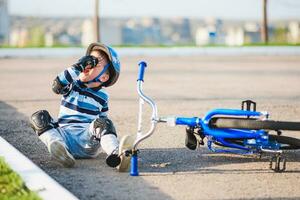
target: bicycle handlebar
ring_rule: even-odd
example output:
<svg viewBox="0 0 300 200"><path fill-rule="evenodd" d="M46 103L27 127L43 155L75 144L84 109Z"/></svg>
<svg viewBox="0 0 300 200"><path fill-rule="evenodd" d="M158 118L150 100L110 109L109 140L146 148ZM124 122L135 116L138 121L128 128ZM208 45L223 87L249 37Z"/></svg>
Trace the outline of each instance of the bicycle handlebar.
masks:
<svg viewBox="0 0 300 200"><path fill-rule="evenodd" d="M133 148L136 149L139 143L145 139L149 137L153 134L156 127L158 117L157 116L157 108L155 102L150 98L143 93L142 89L142 85L144 77L145 67L147 66L146 62L142 61L139 64L138 78L137 83L137 91L139 95L140 99L139 113L138 124L138 131L136 140L134 144ZM152 109L151 123L151 127L149 131L147 133L143 134L142 133L142 109L143 101L144 101L150 105Z"/></svg>
<svg viewBox="0 0 300 200"><path fill-rule="evenodd" d="M145 61L141 61L139 64L138 78L137 81L144 81L143 78L144 80L144 75L145 67L147 67L147 63Z"/></svg>

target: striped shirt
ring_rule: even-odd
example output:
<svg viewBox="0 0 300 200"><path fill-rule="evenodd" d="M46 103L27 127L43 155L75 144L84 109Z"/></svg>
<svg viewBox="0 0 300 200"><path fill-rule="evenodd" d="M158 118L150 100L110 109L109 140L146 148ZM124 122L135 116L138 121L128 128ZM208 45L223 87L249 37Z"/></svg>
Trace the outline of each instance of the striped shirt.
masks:
<svg viewBox="0 0 300 200"><path fill-rule="evenodd" d="M61 82L65 87L70 87L69 92L62 97L61 102L60 109L58 117L58 123L62 125L72 123L91 123L92 121L100 116L107 116L108 106L108 99L109 99L108 95L104 89L100 89L86 88L78 79L80 72L74 68L70 67L58 75L58 77Z"/></svg>

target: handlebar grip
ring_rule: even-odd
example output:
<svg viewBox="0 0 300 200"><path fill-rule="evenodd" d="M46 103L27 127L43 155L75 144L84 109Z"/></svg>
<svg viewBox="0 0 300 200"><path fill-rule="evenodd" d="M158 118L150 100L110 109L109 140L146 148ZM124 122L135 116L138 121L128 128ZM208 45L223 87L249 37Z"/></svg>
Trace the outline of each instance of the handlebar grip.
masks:
<svg viewBox="0 0 300 200"><path fill-rule="evenodd" d="M139 64L138 78L137 81L144 81L143 78L144 80L144 75L145 67L147 67L147 63L145 61L141 61Z"/></svg>

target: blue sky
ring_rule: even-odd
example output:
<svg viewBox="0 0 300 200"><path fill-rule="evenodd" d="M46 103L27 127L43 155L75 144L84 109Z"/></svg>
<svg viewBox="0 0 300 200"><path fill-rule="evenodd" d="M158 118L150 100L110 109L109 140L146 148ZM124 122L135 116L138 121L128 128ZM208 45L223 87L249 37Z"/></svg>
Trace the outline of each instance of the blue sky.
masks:
<svg viewBox="0 0 300 200"><path fill-rule="evenodd" d="M145 16L168 17L193 17L197 18L210 17L217 17L229 19L261 19L262 13L262 0L100 0L100 10L101 16L126 17ZM92 16L94 0L9 0L9 9L12 14L40 16ZM300 19L300 0L269 0L269 19Z"/></svg>

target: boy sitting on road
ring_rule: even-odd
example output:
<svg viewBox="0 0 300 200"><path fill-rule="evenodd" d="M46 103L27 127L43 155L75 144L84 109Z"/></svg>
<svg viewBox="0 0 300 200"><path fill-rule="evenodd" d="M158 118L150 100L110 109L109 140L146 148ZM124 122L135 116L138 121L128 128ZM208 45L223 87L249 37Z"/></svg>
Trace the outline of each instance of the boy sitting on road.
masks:
<svg viewBox="0 0 300 200"><path fill-rule="evenodd" d="M108 104L108 95L102 87L108 87L113 85L118 79L120 71L120 64L119 59L115 51L111 47L97 43L93 43L89 45L86 54L78 62L58 75L53 82L52 89L56 94L61 94L62 98L59 112L58 121L54 122L48 111L42 110L35 112L31 117L30 121L32 127L41 140L47 147L50 153L54 159L66 167L73 167L75 163L75 158L95 158L99 153L101 147L107 153L106 162L110 167L119 167L120 172L127 170L129 163L129 159L122 154L123 149L130 149L132 145L132 140L128 137L123 137L119 149L119 144L115 128L111 120L107 118Z"/></svg>

